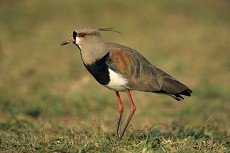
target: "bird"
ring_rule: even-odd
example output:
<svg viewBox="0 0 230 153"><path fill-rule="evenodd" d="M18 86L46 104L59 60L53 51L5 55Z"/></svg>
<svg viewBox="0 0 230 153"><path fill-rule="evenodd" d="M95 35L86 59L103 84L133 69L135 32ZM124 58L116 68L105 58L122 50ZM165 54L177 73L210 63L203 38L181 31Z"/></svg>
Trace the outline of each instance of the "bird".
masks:
<svg viewBox="0 0 230 153"><path fill-rule="evenodd" d="M72 37L61 43L61 47L68 44L74 44L79 48L80 52L81 58L85 67L100 84L109 89L115 91L116 97L118 102L119 114L116 130L116 135L119 142L121 140L136 110L136 107L131 95L131 90L161 94L170 96L178 101L182 101L185 98L182 96L191 96L192 90L182 83L177 80L173 77L162 70L158 68L152 64L143 56L137 51L131 48L117 43L107 42L102 38L101 33L103 31L110 31L119 32L114 30L114 28L99 28L84 27L73 30ZM127 119L124 123L123 128L121 128L121 121L123 114L124 108L119 92L126 92L128 96L130 103L130 112Z"/></svg>

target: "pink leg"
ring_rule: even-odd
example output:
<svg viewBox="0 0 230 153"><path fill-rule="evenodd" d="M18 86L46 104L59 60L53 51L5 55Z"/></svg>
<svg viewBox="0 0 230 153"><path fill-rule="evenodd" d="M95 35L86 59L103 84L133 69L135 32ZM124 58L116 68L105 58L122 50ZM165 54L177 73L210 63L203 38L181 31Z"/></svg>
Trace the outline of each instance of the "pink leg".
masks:
<svg viewBox="0 0 230 153"><path fill-rule="evenodd" d="M126 121L123 129L122 130L120 135L119 136L118 140L121 140L123 136L125 131L126 131L126 129L129 124L129 123L133 116L135 112L136 108L136 107L132 99L132 98L131 94L129 90L127 90L128 98L129 96L130 106L130 113Z"/></svg>
<svg viewBox="0 0 230 153"><path fill-rule="evenodd" d="M123 105L118 91L116 91L116 95L119 107L119 117L117 127L117 136L119 136L119 133L121 121L123 113L124 107Z"/></svg>

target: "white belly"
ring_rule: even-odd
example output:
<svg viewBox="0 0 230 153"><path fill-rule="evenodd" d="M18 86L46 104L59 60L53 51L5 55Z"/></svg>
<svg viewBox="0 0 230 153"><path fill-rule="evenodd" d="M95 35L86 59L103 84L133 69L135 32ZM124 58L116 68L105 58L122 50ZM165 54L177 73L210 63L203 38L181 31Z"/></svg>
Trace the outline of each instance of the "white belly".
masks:
<svg viewBox="0 0 230 153"><path fill-rule="evenodd" d="M128 88L125 87L127 87L127 83L128 83L127 79L125 79L122 75L117 73L110 69L109 70L110 82L106 85L104 86L112 90L119 91L124 91Z"/></svg>

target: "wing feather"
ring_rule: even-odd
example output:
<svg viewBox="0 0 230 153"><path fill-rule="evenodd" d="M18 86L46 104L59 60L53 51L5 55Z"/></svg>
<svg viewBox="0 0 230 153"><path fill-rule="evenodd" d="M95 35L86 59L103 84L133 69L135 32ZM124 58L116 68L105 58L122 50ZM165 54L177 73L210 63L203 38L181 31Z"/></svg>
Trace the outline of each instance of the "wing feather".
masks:
<svg viewBox="0 0 230 153"><path fill-rule="evenodd" d="M150 92L161 93L170 95L177 100L182 100L181 95L180 94L188 96L190 96L192 91L186 86L177 80L160 69L151 64L148 60L147 60L138 52L130 48L117 44L110 44L111 48L111 51L109 52L109 56L113 64L112 63L113 70L114 70L122 74L122 76L128 80L128 83L127 88L141 91Z"/></svg>

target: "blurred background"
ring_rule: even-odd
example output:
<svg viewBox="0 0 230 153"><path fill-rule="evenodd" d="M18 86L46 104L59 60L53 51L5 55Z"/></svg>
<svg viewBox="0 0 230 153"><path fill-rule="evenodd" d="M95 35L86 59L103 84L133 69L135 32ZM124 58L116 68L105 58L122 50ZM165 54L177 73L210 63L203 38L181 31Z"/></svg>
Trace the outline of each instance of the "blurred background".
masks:
<svg viewBox="0 0 230 153"><path fill-rule="evenodd" d="M114 92L107 89L97 83L84 67L81 60L78 48L72 44L61 48L60 43L71 37L74 29L85 26L99 28L114 27L123 34L111 32L103 32L102 36L107 41L116 42L130 47L138 51L143 55L153 64L176 78L188 86L193 90L193 95L182 102L178 102L169 97L160 95L132 91L137 108L134 118L131 123L134 129L141 129L150 127L155 124L162 124L167 127L174 122L178 122L191 126L211 124L220 129L229 132L230 122L230 37L230 1L224 0L201 1L196 0L190 1L176 0L172 2L159 0L132 1L128 0L122 2L101 0L101 1L60 0L50 1L42 0L38 1L24 0L1 0L0 6L0 122L6 122L14 118L25 118L37 124L42 128L52 129L58 126L77 128L83 125L90 126L98 120L104 129L115 129L115 122L118 116L118 106ZM125 93L121 94L125 108L126 116L129 112L129 102Z"/></svg>

